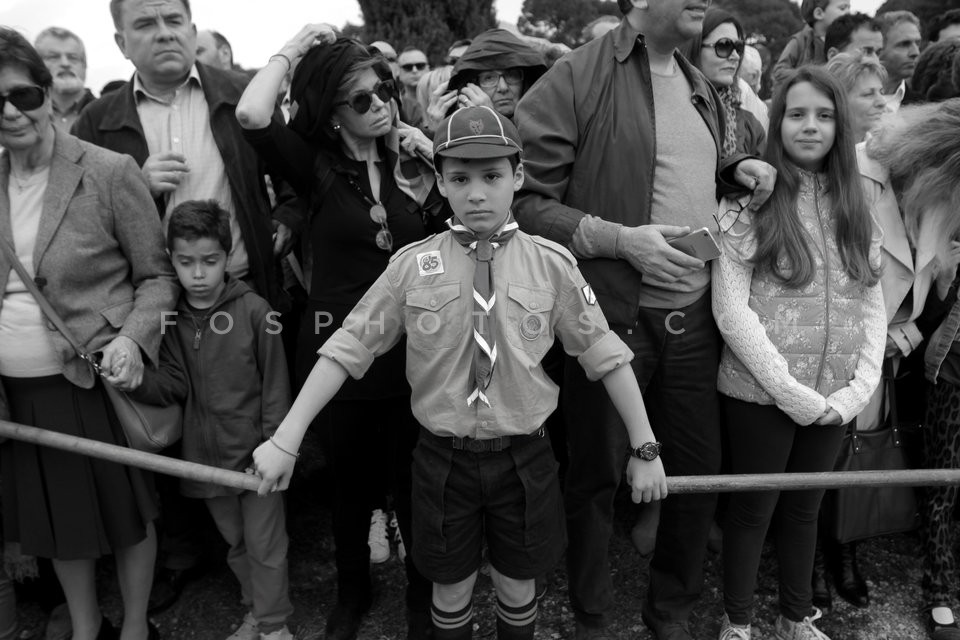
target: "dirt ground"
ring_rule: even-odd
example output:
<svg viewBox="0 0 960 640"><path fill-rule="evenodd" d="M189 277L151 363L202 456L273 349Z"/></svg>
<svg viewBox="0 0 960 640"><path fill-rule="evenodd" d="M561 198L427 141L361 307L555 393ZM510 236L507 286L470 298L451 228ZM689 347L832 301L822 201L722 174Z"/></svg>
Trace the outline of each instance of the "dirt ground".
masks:
<svg viewBox="0 0 960 640"><path fill-rule="evenodd" d="M916 536L904 535L873 539L860 547L861 568L871 586L872 606L859 610L835 598L835 608L826 614L819 627L833 640L919 640L926 637L920 610L920 561ZM335 602L335 573L329 511L326 505L323 475L308 467L301 471L297 487L289 495L291 595L296 611L290 625L298 640L322 639L325 618ZM244 617L237 585L222 559L225 548L219 548L212 572L188 586L178 603L153 619L165 640L217 640L226 638ZM611 563L617 592L615 633L617 638L646 640L653 637L640 620L640 605L647 585L648 563L632 546L628 535L638 509L624 496L618 501L616 526L611 548ZM374 604L358 636L363 640L392 640L405 638L402 566L395 553L387 563L373 566ZM567 597L565 571L561 565L549 577L548 591L541 603L536 637L541 640L573 638L574 624ZM691 625L695 639L716 639L722 612L719 556L710 554L706 567L706 588ZM757 596L754 638L771 638L776 609L776 567L770 546L765 550ZM493 591L488 578L480 578L475 599L475 638L495 638ZM101 597L106 615L117 624L122 612L110 561L103 561L100 572ZM25 629L22 638L41 637L44 617L37 604L25 600L21 606L21 619Z"/></svg>

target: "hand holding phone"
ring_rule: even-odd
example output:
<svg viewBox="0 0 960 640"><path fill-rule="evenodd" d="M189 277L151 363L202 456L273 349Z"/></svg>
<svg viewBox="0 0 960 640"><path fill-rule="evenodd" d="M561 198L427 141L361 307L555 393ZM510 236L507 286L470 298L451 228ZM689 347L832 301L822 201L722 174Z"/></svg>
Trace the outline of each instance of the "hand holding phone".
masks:
<svg viewBox="0 0 960 640"><path fill-rule="evenodd" d="M705 262L718 258L721 254L720 248L709 229L705 226L684 236L670 240L668 244L674 248L686 254L697 258Z"/></svg>

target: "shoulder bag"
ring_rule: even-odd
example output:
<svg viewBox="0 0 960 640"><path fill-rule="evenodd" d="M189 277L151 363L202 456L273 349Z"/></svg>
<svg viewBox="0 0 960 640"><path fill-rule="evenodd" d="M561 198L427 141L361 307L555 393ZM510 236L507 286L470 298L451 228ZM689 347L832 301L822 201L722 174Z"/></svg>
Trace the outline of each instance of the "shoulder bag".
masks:
<svg viewBox="0 0 960 640"><path fill-rule="evenodd" d="M103 385L125 434L128 444L131 448L146 451L158 451L167 447L179 440L182 434L182 407L176 404L168 406L159 406L147 404L133 399L126 393L105 382ZM0 248L38 304L45 315L72 347L79 357L91 366L95 374L99 374L99 365L96 358L78 343L64 322L43 295L17 256L13 248L4 238L0 238Z"/></svg>
<svg viewBox="0 0 960 640"><path fill-rule="evenodd" d="M889 487L841 488L834 492L833 501L831 531L836 540L845 543L881 535L905 532L915 529L919 523L918 507L914 487L888 486ZM900 424L897 408L897 400L892 366L886 360L882 382L885 389L881 412L889 402L889 413L879 429L868 431L856 431L856 420L849 425L836 466L836 471L887 470L903 470L913 468L909 454L909 440L917 434L917 427L906 427Z"/></svg>

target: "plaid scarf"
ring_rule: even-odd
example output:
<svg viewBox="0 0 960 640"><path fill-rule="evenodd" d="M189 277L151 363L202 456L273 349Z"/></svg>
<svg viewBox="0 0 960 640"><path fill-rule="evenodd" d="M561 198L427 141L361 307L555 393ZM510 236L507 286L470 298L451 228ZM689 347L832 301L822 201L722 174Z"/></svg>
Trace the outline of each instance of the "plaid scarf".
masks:
<svg viewBox="0 0 960 640"><path fill-rule="evenodd" d="M478 399L490 407L490 402L484 392L490 384L497 359L496 332L494 310L496 302L493 267L493 259L495 250L506 244L518 229L518 225L510 212L505 223L488 239L479 239L474 231L463 225L454 218L450 218L447 223L455 239L462 245L470 249L475 261L474 284L473 298L474 302L474 336L475 346L470 378L475 386L466 400L469 407Z"/></svg>

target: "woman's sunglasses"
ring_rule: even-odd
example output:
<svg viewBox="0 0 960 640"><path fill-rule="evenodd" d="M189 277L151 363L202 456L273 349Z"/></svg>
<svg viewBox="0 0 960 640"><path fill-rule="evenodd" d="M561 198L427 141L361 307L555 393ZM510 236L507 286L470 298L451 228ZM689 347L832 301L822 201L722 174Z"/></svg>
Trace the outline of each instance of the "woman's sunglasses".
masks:
<svg viewBox="0 0 960 640"><path fill-rule="evenodd" d="M4 95L0 95L0 113L8 101L10 103L21 112L33 110L40 108L44 103L46 95L44 89L34 86L28 86L14 88Z"/></svg>
<svg viewBox="0 0 960 640"><path fill-rule="evenodd" d="M420 63L411 63L400 65L401 69L406 72L421 71L426 69L429 64L425 62Z"/></svg>
<svg viewBox="0 0 960 640"><path fill-rule="evenodd" d="M357 113L362 115L368 112L372 105L372 96L376 95L382 102L387 103L396 96L396 90L394 80L385 80L377 83L372 90L355 93L346 100L334 103L334 106L347 105Z"/></svg>
<svg viewBox="0 0 960 640"><path fill-rule="evenodd" d="M735 50L742 59L746 43L742 40L732 40L728 38L722 38L712 43L702 43L701 47L712 47L716 55L720 58L726 59L730 57Z"/></svg>
<svg viewBox="0 0 960 640"><path fill-rule="evenodd" d="M387 225L387 215L386 210L382 204L377 203L372 205L369 211L370 216L373 221L380 225L380 229L377 233L375 239L376 245L381 249L392 253L393 245L393 237Z"/></svg>

